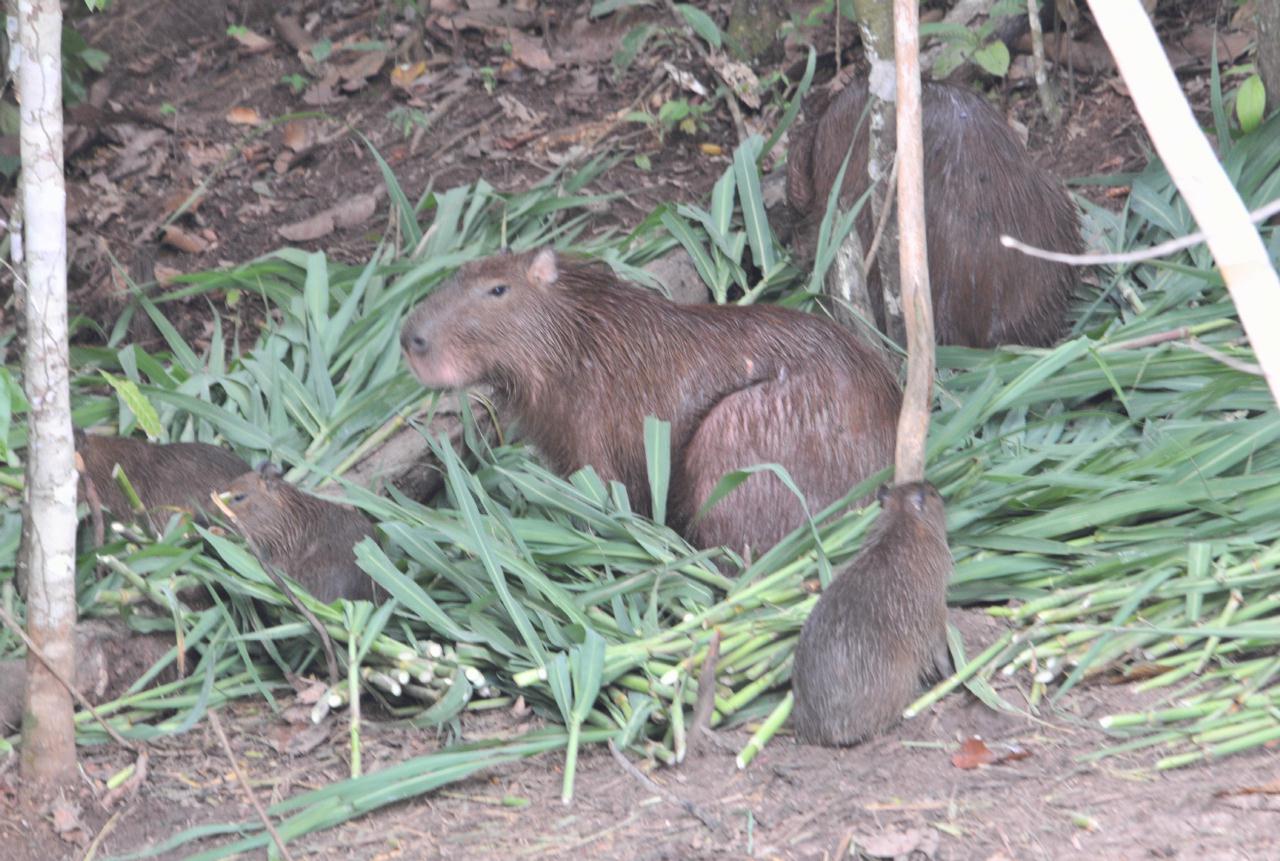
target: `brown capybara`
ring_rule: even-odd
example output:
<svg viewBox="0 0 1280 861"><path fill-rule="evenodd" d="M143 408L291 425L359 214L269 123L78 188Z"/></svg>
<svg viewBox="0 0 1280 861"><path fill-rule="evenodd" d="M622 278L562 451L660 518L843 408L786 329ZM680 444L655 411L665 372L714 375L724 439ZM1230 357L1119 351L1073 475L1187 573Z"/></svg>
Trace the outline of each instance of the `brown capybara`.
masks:
<svg viewBox="0 0 1280 861"><path fill-rule="evenodd" d="M1067 306L1075 286L1071 266L1032 258L1002 246L998 238L1003 232L1033 245L1061 252L1078 252L1081 248L1078 212L1057 178L1036 166L998 112L972 91L937 83L926 83L922 92L925 202L928 265L937 342L985 348L1009 343L1046 347L1063 335ZM798 131L788 153L787 198L796 220L799 243L811 255L831 190L857 128L857 139L844 176L840 205L847 209L867 190L868 119L863 116L868 97L864 83L856 81L845 87L819 119ZM883 299L876 265L868 275L869 299L883 329ZM865 249L874 234L870 206L864 204L856 222Z"/></svg>
<svg viewBox="0 0 1280 861"><path fill-rule="evenodd" d="M832 580L803 626L794 657L792 684L795 701L792 719L798 736L804 741L831 746L854 744L894 724L920 689L922 681L950 672L946 635L946 590L952 569L942 499L929 483L917 482L882 488L878 496L882 508L860 551Z"/></svg>
<svg viewBox="0 0 1280 861"><path fill-rule="evenodd" d="M129 503L112 473L115 466L120 465L146 510L164 517L178 510L194 513L210 508L209 495L249 469L249 465L231 452L214 445L202 443L154 444L133 438L90 434L75 430L75 447L85 466L78 490L81 501L87 498L85 480L90 480L102 505L118 519L128 519L133 514Z"/></svg>
<svg viewBox="0 0 1280 861"><path fill-rule="evenodd" d="M784 466L815 513L892 461L900 390L894 374L878 353L831 320L773 306L678 305L651 292L623 285L606 267L562 258L550 249L518 254L501 254L468 264L415 308L402 329L402 347L422 384L443 389L490 383L505 410L561 475L591 464L604 479L623 482L635 511L652 511L642 430L648 414L670 422L671 490L668 521L697 547L727 545L739 552L766 550L805 520L800 503L773 474L755 473L695 522L694 515L726 472L766 462Z"/></svg>
<svg viewBox="0 0 1280 861"><path fill-rule="evenodd" d="M371 522L358 511L305 493L275 474L265 470L266 474L248 471L226 485L221 497L234 514L237 525L254 543L269 563L281 569L320 601L329 603L339 598L351 600L374 600L374 583L357 565L353 545L375 534Z"/></svg>

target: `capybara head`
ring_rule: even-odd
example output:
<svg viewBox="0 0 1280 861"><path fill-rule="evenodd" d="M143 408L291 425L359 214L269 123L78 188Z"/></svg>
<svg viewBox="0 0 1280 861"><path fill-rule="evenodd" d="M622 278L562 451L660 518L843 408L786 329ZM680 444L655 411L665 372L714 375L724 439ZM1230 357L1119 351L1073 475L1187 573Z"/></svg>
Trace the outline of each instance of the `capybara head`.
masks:
<svg viewBox="0 0 1280 861"><path fill-rule="evenodd" d="M276 475L274 468L267 464L234 479L221 495L222 501L234 514L241 531L256 544L269 562L279 567L304 586L319 600L329 602L341 597L353 600L374 598L373 582L358 568L352 546L373 533L372 524L360 512L306 493Z"/></svg>
<svg viewBox="0 0 1280 861"><path fill-rule="evenodd" d="M287 503L279 490L279 479L257 471L251 471L241 475L228 484L221 496L227 506L246 527L254 524L269 523L281 516L287 508Z"/></svg>
<svg viewBox="0 0 1280 861"><path fill-rule="evenodd" d="M436 388L458 388L482 382L500 383L514 363L521 362L523 345L541 342L542 351L551 350L556 328L546 323L552 311L559 282L559 266L554 250L549 248L521 254L500 254L467 264L413 309L402 329L401 344L413 372L425 386Z"/></svg>
<svg viewBox="0 0 1280 861"><path fill-rule="evenodd" d="M888 523L891 515L894 521L906 520L940 534L941 540L945 543L945 508L942 498L932 484L923 481L892 485L884 485L877 491L877 499L883 510L881 517Z"/></svg>

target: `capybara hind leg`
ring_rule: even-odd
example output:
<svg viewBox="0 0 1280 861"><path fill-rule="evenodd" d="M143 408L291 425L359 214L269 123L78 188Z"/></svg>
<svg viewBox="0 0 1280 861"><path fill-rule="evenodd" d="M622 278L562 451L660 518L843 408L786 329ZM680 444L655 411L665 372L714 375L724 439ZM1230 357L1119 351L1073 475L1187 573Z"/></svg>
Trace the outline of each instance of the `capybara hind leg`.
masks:
<svg viewBox="0 0 1280 861"><path fill-rule="evenodd" d="M700 510L726 473L760 464L776 463L789 470L797 454L785 450L800 442L787 436L796 429L786 421L787 384L769 381L727 395L708 412L685 447L683 461L684 493L675 510L687 521ZM763 470L751 475L704 513L687 531L692 543L700 547L724 545L739 553L760 554L805 520L802 503L771 470ZM794 476L796 485L805 486L803 479Z"/></svg>

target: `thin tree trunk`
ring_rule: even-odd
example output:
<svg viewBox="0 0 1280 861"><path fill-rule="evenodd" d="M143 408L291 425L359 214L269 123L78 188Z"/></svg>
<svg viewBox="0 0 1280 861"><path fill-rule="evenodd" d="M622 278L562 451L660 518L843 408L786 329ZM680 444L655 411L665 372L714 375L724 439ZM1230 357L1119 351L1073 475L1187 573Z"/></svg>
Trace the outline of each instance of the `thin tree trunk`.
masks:
<svg viewBox="0 0 1280 861"><path fill-rule="evenodd" d="M907 382L899 418L895 459L895 481L900 484L924 479L926 443L931 409L935 348L927 254L924 196L921 88L918 48L918 0L894 0L895 59L897 88L896 118L898 171L897 182L897 209L900 246L901 281L908 355L907 364Z"/></svg>
<svg viewBox="0 0 1280 861"><path fill-rule="evenodd" d="M888 179L892 170L894 151L894 131L895 73L894 69L892 0L853 0L864 50L870 65L869 81L870 117L867 171L874 188L871 202L874 223L879 224L885 208L893 205L894 193ZM885 333L897 343L904 344L905 338L898 261L898 242L896 222L888 218L876 259L883 296Z"/></svg>
<svg viewBox="0 0 1280 861"><path fill-rule="evenodd" d="M1255 0L1255 14L1258 27L1258 39L1257 62L1266 93L1268 111L1280 110L1280 0Z"/></svg>
<svg viewBox="0 0 1280 861"><path fill-rule="evenodd" d="M74 577L76 476L69 403L66 289L66 239L61 88L61 8L58 0L18 0L20 137L22 167L21 194L24 221L23 244L14 257L25 258L25 343L23 370L24 392L30 404L25 491L26 524L27 626L32 642L64 678L75 678L74 627L76 615ZM23 723L22 775L24 792L31 800L74 782L77 776L72 697L33 653L28 655L28 678Z"/></svg>

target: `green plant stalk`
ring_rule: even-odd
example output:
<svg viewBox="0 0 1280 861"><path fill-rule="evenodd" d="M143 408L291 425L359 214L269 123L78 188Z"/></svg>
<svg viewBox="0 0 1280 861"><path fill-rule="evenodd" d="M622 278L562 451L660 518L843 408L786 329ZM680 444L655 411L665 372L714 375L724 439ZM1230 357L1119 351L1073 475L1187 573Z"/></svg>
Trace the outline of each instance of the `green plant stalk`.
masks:
<svg viewBox="0 0 1280 861"><path fill-rule="evenodd" d="M785 661L749 684L746 685L725 701L722 712L726 718L731 716L740 709L749 704L762 694L776 686L781 680L790 675L793 658L789 655Z"/></svg>
<svg viewBox="0 0 1280 861"><path fill-rule="evenodd" d="M1004 650L1014 642L1016 634L1012 631L1006 631L1000 637L951 676L911 703L903 714L904 718L910 719L939 701L949 693L975 676L989 664Z"/></svg>
<svg viewBox="0 0 1280 861"><path fill-rule="evenodd" d="M1280 725L1276 725L1203 750L1179 754L1163 758L1156 763L1156 770L1167 770L1184 766L1202 760L1217 759L1267 744L1280 739Z"/></svg>
<svg viewBox="0 0 1280 861"><path fill-rule="evenodd" d="M360 683L358 655L358 644L359 638L356 632L352 632L347 641L348 651L348 662L347 673L348 695L350 707L348 711L350 742L350 777L359 778L362 772L361 759Z"/></svg>
<svg viewBox="0 0 1280 861"><path fill-rule="evenodd" d="M687 752L687 738L682 701L688 678L687 674L681 674L680 680L675 686L675 693L668 705L668 711L673 744L672 746L677 762L683 762Z"/></svg>
<svg viewBox="0 0 1280 861"><path fill-rule="evenodd" d="M566 756L563 779L561 801L566 806L572 803L579 746L581 735L581 726L580 722L571 717L568 724L568 739L566 745Z"/></svg>
<svg viewBox="0 0 1280 861"><path fill-rule="evenodd" d="M754 759L783 725L792 712L794 705L794 694L790 690L752 735L746 744L736 757L736 765L739 770L745 769Z"/></svg>
<svg viewBox="0 0 1280 861"><path fill-rule="evenodd" d="M1232 617L1239 608L1242 601L1242 595L1238 589L1230 589L1228 600L1217 620L1218 627L1226 627L1230 624ZM1193 671L1197 673L1202 671L1214 654L1221 642L1221 636L1213 635L1208 638Z"/></svg>

